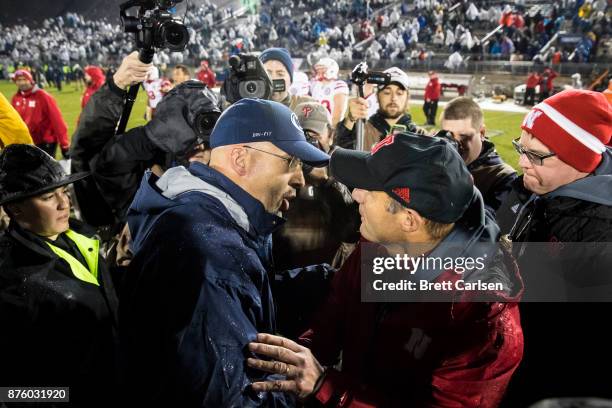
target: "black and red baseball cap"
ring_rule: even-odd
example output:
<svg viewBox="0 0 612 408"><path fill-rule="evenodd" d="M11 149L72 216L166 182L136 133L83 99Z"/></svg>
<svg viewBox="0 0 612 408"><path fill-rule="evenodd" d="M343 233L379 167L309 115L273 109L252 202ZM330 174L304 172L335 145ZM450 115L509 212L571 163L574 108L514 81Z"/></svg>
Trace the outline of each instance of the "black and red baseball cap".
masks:
<svg viewBox="0 0 612 408"><path fill-rule="evenodd" d="M471 202L474 195L473 179L460 155L452 144L442 138L418 135L413 133L404 132L390 135L374 146L370 153L339 148L333 152L330 163L331 174L340 182L350 187L373 191L384 191L403 205L416 211L425 218L442 223L453 223L460 219Z"/></svg>

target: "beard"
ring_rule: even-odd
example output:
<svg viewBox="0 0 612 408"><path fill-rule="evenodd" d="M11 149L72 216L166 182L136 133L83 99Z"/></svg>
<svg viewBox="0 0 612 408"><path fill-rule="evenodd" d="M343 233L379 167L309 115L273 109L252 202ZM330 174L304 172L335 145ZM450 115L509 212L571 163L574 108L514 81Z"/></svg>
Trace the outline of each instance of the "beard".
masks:
<svg viewBox="0 0 612 408"><path fill-rule="evenodd" d="M378 113L386 119L397 119L403 115L405 110L401 110L399 108L396 113L391 114L386 110L382 108L379 108Z"/></svg>
<svg viewBox="0 0 612 408"><path fill-rule="evenodd" d="M383 118L388 119L397 119L404 115L408 106L408 101L406 101L402 107L398 105L397 111L394 113L390 113L386 108L391 104L387 104L386 107L379 106L378 112Z"/></svg>

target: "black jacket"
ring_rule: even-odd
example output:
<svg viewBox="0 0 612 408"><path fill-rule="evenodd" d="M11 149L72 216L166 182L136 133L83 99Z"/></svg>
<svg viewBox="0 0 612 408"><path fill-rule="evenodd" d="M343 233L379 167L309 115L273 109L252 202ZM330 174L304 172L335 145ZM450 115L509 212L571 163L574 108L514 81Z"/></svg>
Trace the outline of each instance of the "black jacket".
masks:
<svg viewBox="0 0 612 408"><path fill-rule="evenodd" d="M474 183L481 193L484 200L485 206L496 212L502 204L511 190L513 181L517 178L517 173L511 166L504 162L496 151L495 146L491 141L485 140L479 157L467 166L474 179Z"/></svg>
<svg viewBox="0 0 612 408"><path fill-rule="evenodd" d="M515 255L525 282L525 297L520 307L525 337L525 358L510 387L507 398L507 407L526 406L546 397L597 397L612 398L609 375L603 374L612 364L612 355L608 352L612 337L607 327L612 310L612 200L612 154L610 148L603 161L594 174L541 196L532 196L522 207L510 234Z"/></svg>
<svg viewBox="0 0 612 408"><path fill-rule="evenodd" d="M77 201L84 221L96 227L122 224L125 220L125 215L145 171L154 161L165 162L164 155L158 151L146 136L142 127L135 128L122 135L114 136L115 128L122 112L126 91L119 89L110 78L104 86L93 95L81 114L79 125L72 139L71 152L71 172L91 171L93 175L74 184Z"/></svg>
<svg viewBox="0 0 612 408"><path fill-rule="evenodd" d="M107 405L116 392L117 298L103 259L99 257L98 276L99 286L80 280L74 276L67 262L55 255L42 239L12 224L0 238L0 325L2 332L0 336L0 383L4 386L70 386L70 401L76 405L89 406Z"/></svg>
<svg viewBox="0 0 612 408"><path fill-rule="evenodd" d="M337 253L343 243L356 243L359 238L360 217L357 204L353 201L349 188L331 178L319 186L306 185L299 190L297 198L291 202L290 208L283 216L288 220L273 236L273 255L276 271L283 271L275 278L272 287L277 310L277 328L284 336L295 338L306 330L314 313L324 301L327 295L332 274L325 269L318 266L307 267L316 264L332 264ZM295 268L306 268L297 275Z"/></svg>

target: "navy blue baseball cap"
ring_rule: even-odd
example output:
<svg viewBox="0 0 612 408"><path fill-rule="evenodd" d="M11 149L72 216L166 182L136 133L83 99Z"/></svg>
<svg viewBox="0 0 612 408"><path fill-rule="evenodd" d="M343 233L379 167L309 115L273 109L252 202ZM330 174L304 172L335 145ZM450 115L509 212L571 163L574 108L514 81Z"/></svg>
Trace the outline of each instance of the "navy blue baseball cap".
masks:
<svg viewBox="0 0 612 408"><path fill-rule="evenodd" d="M280 103L267 100L246 98L240 100L229 107L220 116L210 136L210 144L211 148L229 145L258 142L269 142L285 152L302 160L305 164L316 167L322 167L327 165L330 157L307 141L296 115L287 107Z"/></svg>
<svg viewBox="0 0 612 408"><path fill-rule="evenodd" d="M427 219L442 223L454 223L460 219L474 198L474 188L473 179L460 155L452 144L441 138L405 132L388 136L373 147L370 153L339 148L333 152L330 164L331 175L346 186L372 191L383 191L406 207L413 209Z"/></svg>

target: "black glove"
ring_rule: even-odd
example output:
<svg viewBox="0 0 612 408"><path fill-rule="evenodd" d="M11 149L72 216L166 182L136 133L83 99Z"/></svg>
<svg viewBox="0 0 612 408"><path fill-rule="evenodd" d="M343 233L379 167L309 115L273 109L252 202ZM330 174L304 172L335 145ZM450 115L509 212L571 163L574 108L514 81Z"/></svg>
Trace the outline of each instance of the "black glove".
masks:
<svg viewBox="0 0 612 408"><path fill-rule="evenodd" d="M70 152L69 148L62 148L61 150L63 158L67 160L70 159Z"/></svg>
<svg viewBox="0 0 612 408"><path fill-rule="evenodd" d="M165 152L181 156L196 145L207 141L220 113L216 96L201 81L189 80L175 87L166 95L158 105L154 117L144 128L147 137L156 147Z"/></svg>

